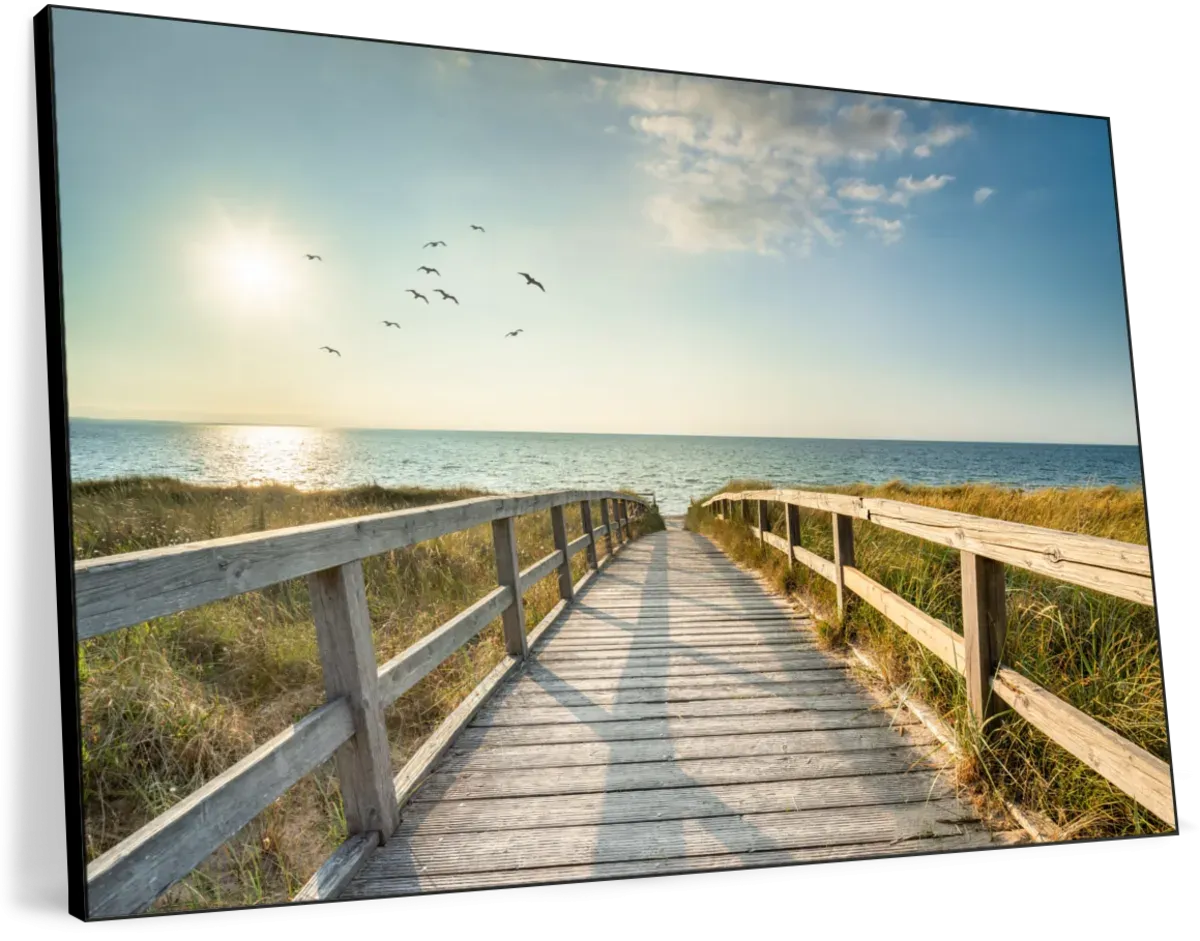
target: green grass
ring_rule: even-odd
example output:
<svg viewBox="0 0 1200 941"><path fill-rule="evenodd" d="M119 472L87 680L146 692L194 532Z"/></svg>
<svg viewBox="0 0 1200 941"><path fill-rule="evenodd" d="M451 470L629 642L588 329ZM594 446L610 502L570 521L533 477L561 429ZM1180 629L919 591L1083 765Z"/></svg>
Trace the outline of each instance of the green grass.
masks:
<svg viewBox="0 0 1200 941"><path fill-rule="evenodd" d="M1060 830L1061 837L1089 838L1170 831L1166 825L1010 711L991 721L982 735L969 719L961 677L861 600L855 600L843 622L836 617L833 585L805 568L789 573L783 554L760 544L743 524L717 520L696 502L688 511L688 527L712 536L737 561L760 568L781 590L801 596L819 616L818 633L832 647L852 642L870 653L893 687L903 686L938 710L955 730L965 757L960 768L961 779L1030 808ZM1006 568L1008 625L1003 662L1127 738L1169 762L1156 617L1151 608L1049 579L1010 566ZM980 484L938 488L892 483L876 487L858 485L828 489L863 496L878 496L973 514L1143 544L1148 540L1142 491L1110 488L1021 491ZM855 559L860 570L962 634L960 557L957 551L855 519ZM833 557L830 514L801 509L801 545L828 559ZM771 514L771 531L784 535L783 507L774 505ZM721 490L768 489L761 481L733 481Z"/></svg>
<svg viewBox="0 0 1200 941"><path fill-rule="evenodd" d="M305 580L299 579L88 640L79 649L86 854L92 860L325 700ZM80 559L437 503L481 495L469 490L392 489L374 486L327 492L303 492L287 487L201 487L159 477L77 483L72 489L75 558ZM296 785L157 903L155 911L286 901L346 836L338 784L330 761ZM384 662L496 587L496 576L490 527L486 525L364 560L364 571L377 655ZM393 768L397 770L505 654L499 618L388 709ZM522 568L554 550L548 511L519 518L516 525ZM531 629L559 599L553 574L524 595ZM638 534L664 526L656 508L633 526ZM566 509L569 540L583 533L577 504ZM571 560L575 580L586 572L585 552Z"/></svg>

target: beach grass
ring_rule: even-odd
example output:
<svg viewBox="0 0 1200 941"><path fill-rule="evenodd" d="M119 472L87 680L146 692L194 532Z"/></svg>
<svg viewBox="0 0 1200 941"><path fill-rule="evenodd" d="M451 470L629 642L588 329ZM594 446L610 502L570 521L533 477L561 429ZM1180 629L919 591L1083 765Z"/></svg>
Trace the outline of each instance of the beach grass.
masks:
<svg viewBox="0 0 1200 941"><path fill-rule="evenodd" d="M1172 829L1009 710L981 730L970 720L962 678L863 601L852 602L845 618L838 620L833 585L801 565L790 572L784 555L760 542L743 523L717 520L696 501L688 510L687 527L713 537L735 561L760 569L781 591L797 595L815 611L819 636L833 648L852 643L869 654L893 688L903 687L936 709L955 731L961 753L959 780L993 799L1002 797L1021 806L1054 839L1106 837L1165 832ZM1128 739L1169 762L1157 621L1153 608L1083 589L1010 566L1006 567L1008 631L1003 657L1005 663ZM988 485L926 487L894 482L879 486L858 485L823 489L862 496L882 497L983 516L1146 545L1147 531L1143 492L1112 487L1024 491ZM857 520L853 524L857 568L962 634L959 551ZM832 560L831 514L801 509L801 545ZM734 480L721 491L771 489L764 481ZM771 506L771 531L785 535L783 507Z"/></svg>
<svg viewBox="0 0 1200 941"><path fill-rule="evenodd" d="M83 789L87 858L95 858L324 701L321 670L305 580L298 579L87 640L79 648ZM364 486L340 491L304 492L286 486L206 487L162 477L80 482L71 487L76 560L419 506L482 495L469 489L431 490ZM346 835L337 780L329 761L279 799L153 906L156 912L287 901ZM494 588L496 575L490 526L485 525L364 560L364 572L377 656L382 664ZM506 653L499 618L403 696L386 712L394 771L398 769ZM548 510L516 520L520 565L526 566L554 550ZM528 624L532 628L559 600L553 574L524 594ZM566 508L568 539L583 534L577 505ZM664 526L656 509L634 524L636 534ZM571 559L576 581L587 571L585 552Z"/></svg>

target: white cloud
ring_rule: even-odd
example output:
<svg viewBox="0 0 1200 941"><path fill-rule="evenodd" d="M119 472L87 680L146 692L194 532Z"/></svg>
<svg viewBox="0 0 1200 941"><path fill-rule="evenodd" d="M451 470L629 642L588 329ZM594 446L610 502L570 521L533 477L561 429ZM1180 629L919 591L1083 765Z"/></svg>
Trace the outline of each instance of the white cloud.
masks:
<svg viewBox="0 0 1200 941"><path fill-rule="evenodd" d="M842 237L834 225L842 210L825 177L829 167L839 164L863 164L905 152L904 111L866 99L847 105L844 98L824 91L667 76L636 76L613 84L617 101L632 111L629 123L654 150L643 167L663 185L647 206L648 216L665 231L669 244L690 251L808 252L817 241L836 246ZM863 199L869 192L884 196L887 188L852 179L843 184Z"/></svg>
<svg viewBox="0 0 1200 941"><path fill-rule="evenodd" d="M889 198L888 202L906 207L910 199L914 196L936 191L941 189L948 183L954 180L954 176L946 175L931 175L917 181L911 175L899 178L896 184L896 190Z"/></svg>
<svg viewBox="0 0 1200 941"><path fill-rule="evenodd" d="M841 198L865 202L877 201L884 198L887 194L887 187L881 184L871 184L862 179L852 179L840 182L837 193Z"/></svg>
<svg viewBox="0 0 1200 941"><path fill-rule="evenodd" d="M885 219L866 212L855 217L855 222L869 227L872 235L877 235L886 244L893 244L901 238L904 231L904 225L902 221Z"/></svg>
<svg viewBox="0 0 1200 941"><path fill-rule="evenodd" d="M975 191L973 199L976 205L982 205L990 196L994 194L995 190L989 187L981 187Z"/></svg>
<svg viewBox="0 0 1200 941"><path fill-rule="evenodd" d="M459 53L455 59L455 63L458 67L466 69L471 67L472 62L469 56L464 53Z"/></svg>
<svg viewBox="0 0 1200 941"><path fill-rule="evenodd" d="M913 148L913 154L920 158L926 158L932 155L935 149L946 146L970 134L970 127L966 125L938 125L919 136L917 145Z"/></svg>

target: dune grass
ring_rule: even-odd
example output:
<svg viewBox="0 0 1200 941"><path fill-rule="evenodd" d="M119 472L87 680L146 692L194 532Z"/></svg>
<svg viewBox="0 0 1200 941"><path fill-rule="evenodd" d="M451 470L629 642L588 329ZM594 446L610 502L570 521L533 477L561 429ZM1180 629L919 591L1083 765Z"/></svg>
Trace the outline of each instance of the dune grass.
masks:
<svg viewBox="0 0 1200 941"><path fill-rule="evenodd" d="M742 523L717 520L696 502L689 509L687 527L711 535L735 560L762 570L780 590L798 595L818 613L818 632L831 647L853 643L870 654L893 687L904 687L939 711L954 729L965 757L959 770L963 782L983 784L986 794L1001 795L1034 812L1056 839L1091 838L1170 831L1169 827L1010 711L991 721L981 735L970 719L962 678L864 602L854 600L844 620L837 619L833 585L803 566L790 572L783 554L759 542ZM1169 762L1157 624L1154 609L1042 577L1011 566L1006 567L1008 626L1003 662L1127 738ZM983 516L1142 544L1148 540L1142 491L1111 487L1022 491L987 485L928 487L893 482L882 486L858 485L825 489L857 495L882 497ZM959 552L854 519L855 557L860 570L962 634ZM828 559L832 558L831 514L800 509L802 545ZM733 480L721 490L769 489L769 483ZM781 505L771 508L771 531L787 533Z"/></svg>
<svg viewBox="0 0 1200 941"><path fill-rule="evenodd" d="M305 581L298 579L85 641L79 651L84 803L87 857L90 861L324 701L322 677ZM80 559L480 496L477 491L404 489L365 486L342 491L303 492L284 486L202 487L157 477L76 483L72 488L75 558ZM330 761L285 794L154 906L161 911L286 901L346 836L337 781ZM486 525L364 560L364 571L378 661L391 658L496 586L491 529ZM499 618L401 698L387 712L393 768L397 770L505 654ZM517 519L520 564L524 567L554 550L548 510ZM553 574L525 593L530 629L559 601ZM567 508L568 539L583 534L578 505ZM663 527L656 509L634 524L635 534ZM586 572L586 552L571 560L575 580Z"/></svg>

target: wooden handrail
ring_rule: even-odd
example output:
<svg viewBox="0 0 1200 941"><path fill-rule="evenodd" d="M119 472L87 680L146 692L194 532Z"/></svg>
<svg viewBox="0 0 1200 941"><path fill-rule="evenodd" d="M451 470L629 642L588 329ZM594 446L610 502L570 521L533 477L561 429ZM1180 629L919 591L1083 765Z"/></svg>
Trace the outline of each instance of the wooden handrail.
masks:
<svg viewBox="0 0 1200 941"><path fill-rule="evenodd" d="M530 636L540 636L583 584L570 585L569 558L587 548L592 575L596 569L596 539L609 535L609 525L591 528L590 501L643 504L642 498L616 491L559 491L475 499L81 561L75 565L77 636L81 640L302 576L309 578L328 701L93 861L87 868L88 909L93 917L122 916L142 911L299 780L332 756L336 761L350 838L296 899L326 898L395 829L397 809L421 770L406 767L393 780L384 737L383 710L498 617L504 617L508 655L456 711L456 723L473 713L523 658L527 649L522 596L535 582L557 573L562 599ZM363 558L485 524L492 523L499 586L382 666L376 666L361 568ZM514 517L551 509L557 549L524 570L517 571ZM585 534L566 544L562 507L579 502Z"/></svg>
<svg viewBox="0 0 1200 941"><path fill-rule="evenodd" d="M1004 701L1028 722L1172 827L1175 820L1170 766L1000 662L1005 627L1002 565L1006 564L1147 605L1154 604L1148 547L883 499L799 490L720 492L702 503L722 518L734 518L733 506L743 507L740 517L760 540L833 582L839 589L839 615L843 609L842 587L865 601L966 679L969 706L981 726L995 711L995 697ZM961 550L963 561L964 637L854 567L851 517ZM786 516L788 539L766 532L765 504L773 502L832 514L836 557L832 562L798 546L798 521L790 509ZM750 525L745 506L759 500L758 526Z"/></svg>

